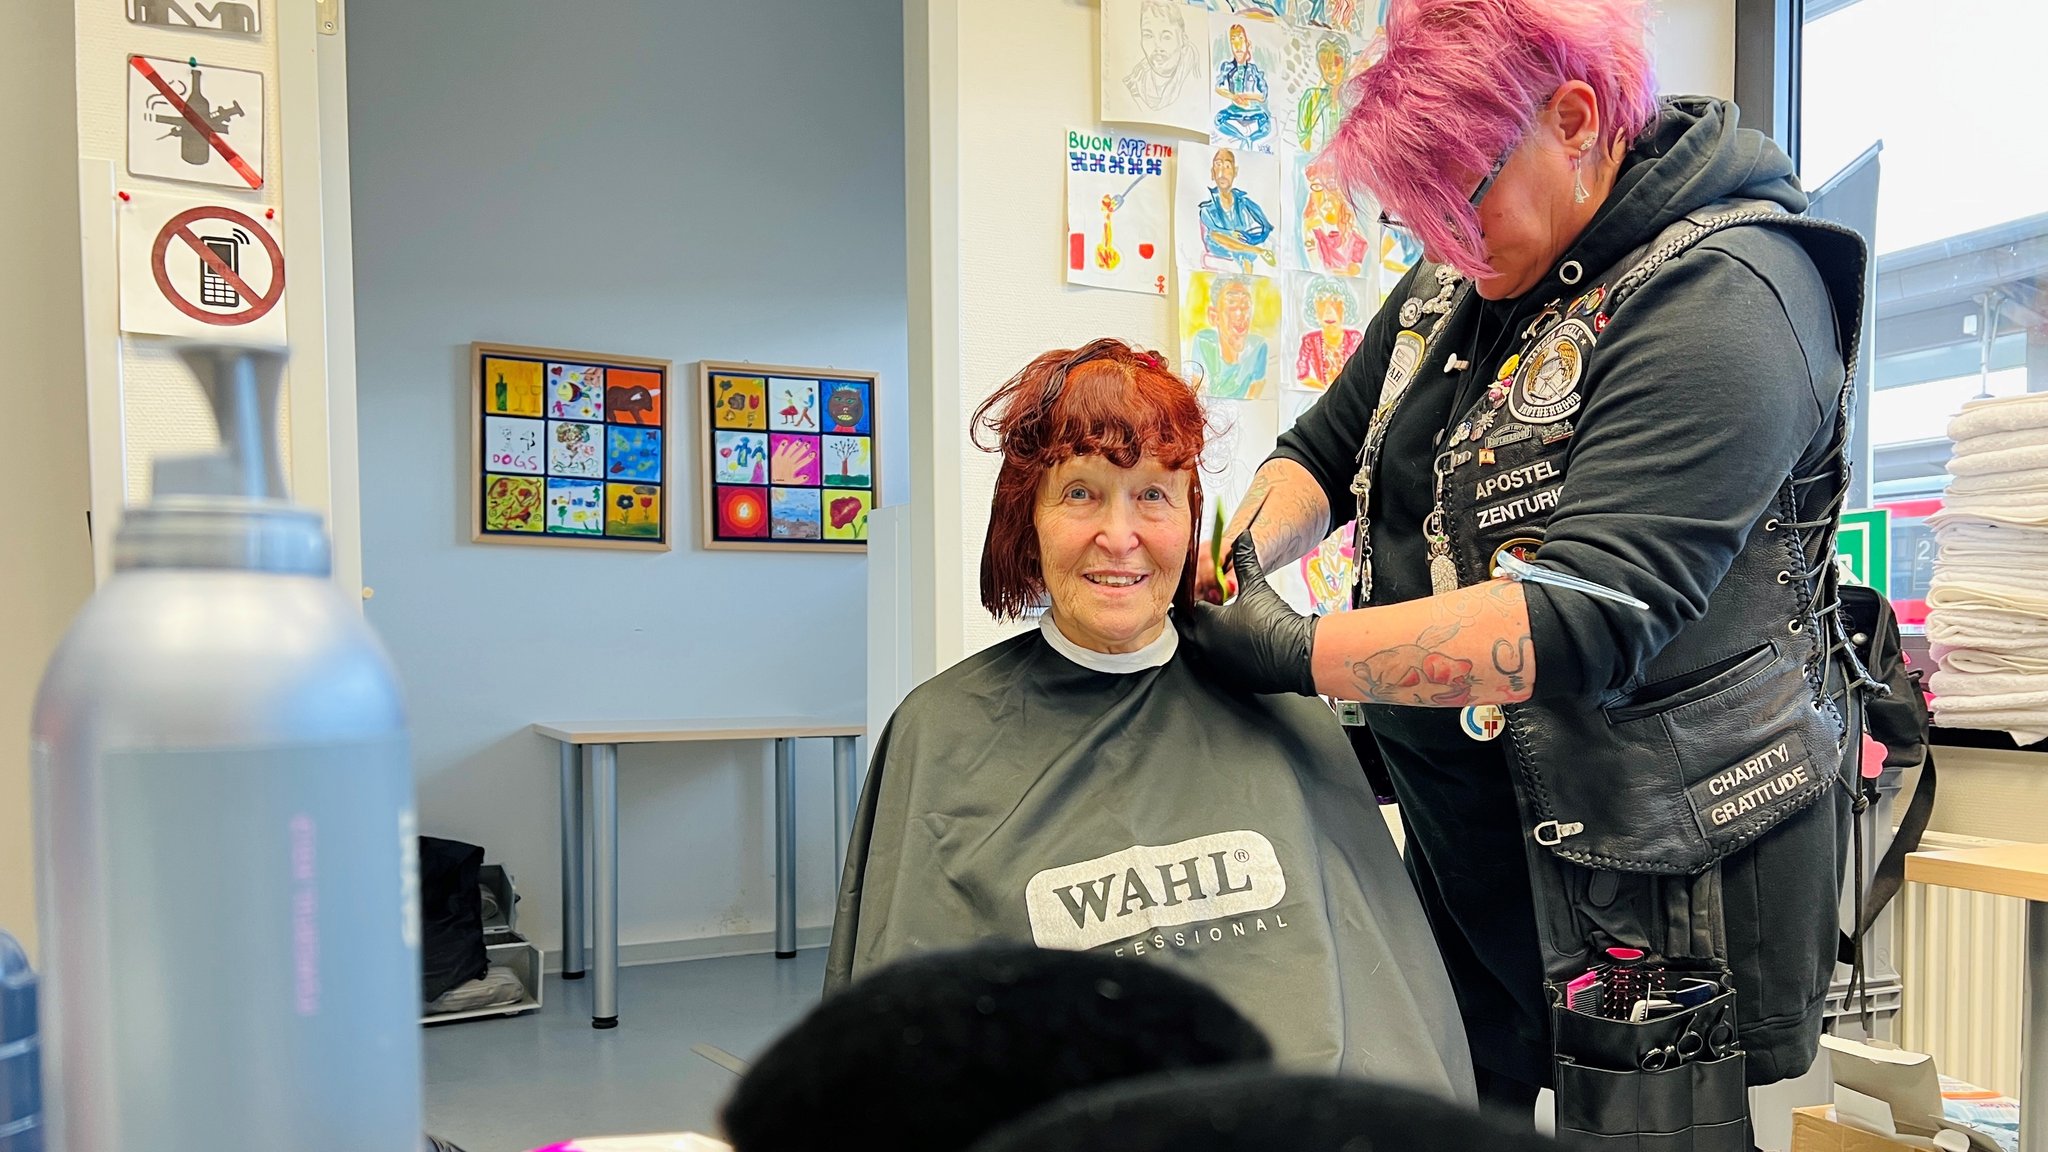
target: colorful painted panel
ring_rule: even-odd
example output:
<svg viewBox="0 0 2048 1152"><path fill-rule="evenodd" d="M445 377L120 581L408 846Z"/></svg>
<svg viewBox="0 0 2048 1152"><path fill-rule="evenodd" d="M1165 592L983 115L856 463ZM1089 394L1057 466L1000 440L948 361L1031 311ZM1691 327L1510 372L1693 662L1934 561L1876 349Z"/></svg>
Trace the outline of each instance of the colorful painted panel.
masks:
<svg viewBox="0 0 2048 1152"><path fill-rule="evenodd" d="M585 536L602 536L604 528L604 485L598 481L552 478L548 479L546 532Z"/></svg>
<svg viewBox="0 0 2048 1152"><path fill-rule="evenodd" d="M818 489L778 487L772 490L771 506L772 516L772 535L775 539L812 540L822 539L821 494Z"/></svg>
<svg viewBox="0 0 2048 1152"><path fill-rule="evenodd" d="M661 487L657 485L607 483L604 534L614 537L646 539L658 538L662 529Z"/></svg>
<svg viewBox="0 0 2048 1152"><path fill-rule="evenodd" d="M750 548L833 552L865 549L870 511L879 503L877 491L881 466L876 378L872 374L707 361L700 366L698 445L704 453L701 514L704 545L710 548Z"/></svg>
<svg viewBox="0 0 2048 1152"><path fill-rule="evenodd" d="M477 343L471 348L472 436L474 442L473 539L482 542L549 544L665 550L671 546L667 500L671 478L667 455L669 362L584 352ZM753 447L765 481L767 446L765 433Z"/></svg>

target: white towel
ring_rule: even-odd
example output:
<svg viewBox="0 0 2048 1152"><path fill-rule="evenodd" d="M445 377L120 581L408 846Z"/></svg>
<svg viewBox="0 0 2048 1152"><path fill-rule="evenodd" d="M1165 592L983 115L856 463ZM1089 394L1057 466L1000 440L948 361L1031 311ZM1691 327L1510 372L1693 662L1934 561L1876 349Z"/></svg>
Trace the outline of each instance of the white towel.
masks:
<svg viewBox="0 0 2048 1152"><path fill-rule="evenodd" d="M1953 456L1958 457L2048 444L2048 426L1970 436L1953 441Z"/></svg>
<svg viewBox="0 0 2048 1152"><path fill-rule="evenodd" d="M1970 476L1996 473L2048 471L2048 440L2028 446L1955 456L1948 462L1948 471L1955 476Z"/></svg>
<svg viewBox="0 0 2048 1152"><path fill-rule="evenodd" d="M1982 643L1975 643L1970 647L1953 647L1930 640L1930 653L1941 667L1964 673L1991 675L2003 674L2048 677L2048 636L2013 643L2014 651L1995 650Z"/></svg>
<svg viewBox="0 0 2048 1152"><path fill-rule="evenodd" d="M2048 526L2048 510L2041 504L2033 502L2022 504L2004 502L1985 504L1966 502L1964 507L1946 506L1927 517L1924 522L1937 531L1952 525L1970 525L2038 530Z"/></svg>
<svg viewBox="0 0 2048 1152"><path fill-rule="evenodd" d="M1951 478L1948 488L1949 493L2015 492L2028 494L2028 498L2048 499L2048 474L2029 471L2020 471Z"/></svg>
<svg viewBox="0 0 2048 1152"><path fill-rule="evenodd" d="M1940 667L1929 679L1929 687L1935 694L1981 699L2030 696L2038 694L2048 702L2048 676L2016 673L1978 674Z"/></svg>
<svg viewBox="0 0 2048 1152"><path fill-rule="evenodd" d="M1981 533L2000 530L1960 525L1937 534L1937 566L1953 565L1959 568L1980 567L1987 565L2018 568L2048 564L2048 532L2006 528L2002 538L1986 539ZM2048 570L2043 570L2043 579L2048 579Z"/></svg>
<svg viewBox="0 0 2048 1152"><path fill-rule="evenodd" d="M1938 697L1933 705L1937 725L1949 728L1963 728L2006 732L2018 745L2029 745L2048 738L2048 708L2036 707L1980 709L1944 706Z"/></svg>
<svg viewBox="0 0 2048 1152"><path fill-rule="evenodd" d="M1931 612L1938 609L1961 608L2014 614L2023 619L2048 619L2048 587L2039 582L2028 585L1982 579L1966 581L1945 578L1938 570L1926 597Z"/></svg>
<svg viewBox="0 0 2048 1152"><path fill-rule="evenodd" d="M2030 393L2022 395L1969 401L1946 429L1951 440L1960 440L1982 435L2048 427L2048 393Z"/></svg>
<svg viewBox="0 0 2048 1152"><path fill-rule="evenodd" d="M1938 644L1950 649L1966 649L1990 655L2014 655L2025 656L2048 649L2048 622L2030 617L1969 612L1952 609L1945 609L1937 613L1931 611L1925 625L1925 633L1931 645Z"/></svg>
<svg viewBox="0 0 2048 1152"><path fill-rule="evenodd" d="M2012 449L2029 449L2035 445L2048 445L2048 428L2020 428L2012 433L1986 433L1980 437L1967 437L1954 442L1954 456L1979 455Z"/></svg>

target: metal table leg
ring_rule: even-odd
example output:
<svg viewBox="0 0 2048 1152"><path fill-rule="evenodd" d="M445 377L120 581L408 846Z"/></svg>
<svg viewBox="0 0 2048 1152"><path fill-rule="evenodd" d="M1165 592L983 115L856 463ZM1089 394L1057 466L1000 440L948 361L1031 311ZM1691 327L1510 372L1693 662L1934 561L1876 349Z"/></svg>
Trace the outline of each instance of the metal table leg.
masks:
<svg viewBox="0 0 2048 1152"><path fill-rule="evenodd" d="M856 778L857 766L855 737L834 737L835 863L834 879L836 884L846 861L858 792Z"/></svg>
<svg viewBox="0 0 2048 1152"><path fill-rule="evenodd" d="M581 980L586 973L584 865L584 822L583 779L577 746L565 741L560 744L560 788L562 920L562 977L566 980Z"/></svg>
<svg viewBox="0 0 2048 1152"><path fill-rule="evenodd" d="M775 740L775 842L776 864L775 891L775 953L778 958L793 958L796 954L796 838L794 789L796 740L784 736Z"/></svg>
<svg viewBox="0 0 2048 1152"><path fill-rule="evenodd" d="M2027 968L2020 1093L2020 1152L2048 1152L2048 902L2028 901L2025 954Z"/></svg>
<svg viewBox="0 0 2048 1152"><path fill-rule="evenodd" d="M617 1028L618 924L618 835L617 746L612 744L585 745L586 764L591 779L593 870L592 886L594 975L592 1027L602 1029Z"/></svg>

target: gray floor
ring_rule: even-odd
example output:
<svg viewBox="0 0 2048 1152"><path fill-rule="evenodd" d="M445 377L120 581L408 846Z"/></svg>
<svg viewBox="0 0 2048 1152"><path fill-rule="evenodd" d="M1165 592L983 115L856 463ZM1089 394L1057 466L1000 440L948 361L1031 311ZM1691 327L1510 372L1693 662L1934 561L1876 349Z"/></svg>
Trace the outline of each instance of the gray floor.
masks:
<svg viewBox="0 0 2048 1152"><path fill-rule="evenodd" d="M425 1029L427 1130L470 1152L520 1152L578 1136L689 1130L716 1133L715 1115L736 1077L690 1049L704 1043L749 1060L818 1001L826 953L814 948L782 962L765 955L702 960L626 968L619 979L620 1028L601 1032L589 1027L590 982L547 977L543 1010L525 1016L464 1021Z"/></svg>

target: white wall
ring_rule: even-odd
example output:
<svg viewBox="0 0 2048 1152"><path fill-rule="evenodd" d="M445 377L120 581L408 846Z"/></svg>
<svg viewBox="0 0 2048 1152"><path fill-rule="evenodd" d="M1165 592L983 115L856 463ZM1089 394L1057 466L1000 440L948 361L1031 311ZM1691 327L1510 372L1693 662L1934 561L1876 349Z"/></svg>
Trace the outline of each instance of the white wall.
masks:
<svg viewBox="0 0 2048 1152"><path fill-rule="evenodd" d="M1066 287L1059 262L1065 207L1064 132L1096 124L1098 9L1093 0L1035 0L1029 3L978 3L973 0L910 0L906 4L911 128L912 344L932 360L917 365L912 401L931 424L935 454L913 479L913 514L934 556L934 596L922 599L942 616L918 646L932 655L925 676L1009 634L978 606L979 559L997 461L968 444L964 435L975 406L1038 353L1110 334L1173 353L1168 300L1127 293Z"/></svg>
<svg viewBox="0 0 2048 1152"><path fill-rule="evenodd" d="M367 615L392 649L411 701L422 831L478 843L515 873L523 927L550 949L559 945L556 745L526 731L533 721L798 713L856 716L864 710L865 562L861 557L699 551L696 547L696 460L683 407L670 446L677 549L666 554L474 544L469 541L467 344L479 339L673 359L676 403L688 404L700 357L880 371L884 494L900 502L907 488L901 16L897 0L756 0L738 5L616 0L601 6L456 0L353 0L348 43L362 503ZM760 744L625 749L621 756L621 936L629 946L770 931L772 919L769 755ZM813 938L829 920L834 877L829 747L801 752L800 922Z"/></svg>
<svg viewBox="0 0 2048 1152"><path fill-rule="evenodd" d="M1734 93L1735 59L1735 0L1665 0L1659 7L1651 28L1660 90L1669 93L1701 94L1733 99Z"/></svg>
<svg viewBox="0 0 2048 1152"><path fill-rule="evenodd" d="M67 0L17 0L0 43L0 106L29 110L8 126L9 162L0 168L0 199L26 227L17 230L8 275L0 279L0 345L9 356L5 390L14 433L0 459L0 482L10 494L0 509L0 594L6 638L0 645L0 926L33 947L36 936L28 733L32 700L48 655L92 587L88 494L78 207L72 4Z"/></svg>
<svg viewBox="0 0 2048 1152"><path fill-rule="evenodd" d="M918 673L925 677L1013 631L990 620L978 603L979 558L997 462L965 442L964 433L975 406L1036 353L1110 334L1176 355L1169 301L1135 294L1065 286L1058 257L1065 205L1062 142L1066 129L1096 125L1099 9L1095 0L1034 0L1020 4L969 0L906 0L910 188L912 387L920 443L932 447L913 475L914 554L931 557L932 587L918 598L937 619L915 622ZM1733 95L1734 0L1668 0L1653 26L1661 85L1666 90ZM1227 498L1230 485L1211 477L1207 486Z"/></svg>

